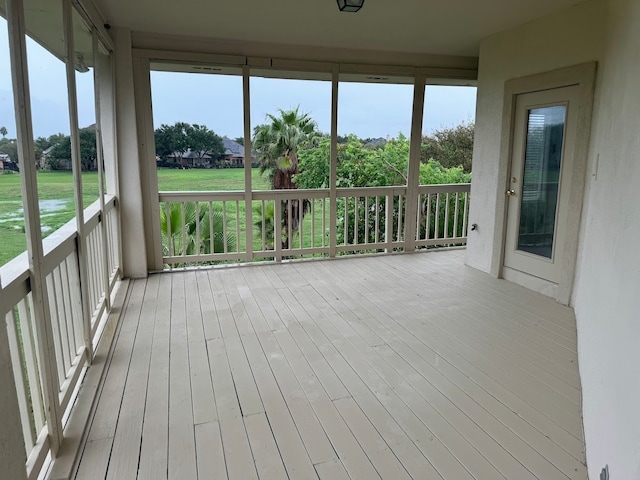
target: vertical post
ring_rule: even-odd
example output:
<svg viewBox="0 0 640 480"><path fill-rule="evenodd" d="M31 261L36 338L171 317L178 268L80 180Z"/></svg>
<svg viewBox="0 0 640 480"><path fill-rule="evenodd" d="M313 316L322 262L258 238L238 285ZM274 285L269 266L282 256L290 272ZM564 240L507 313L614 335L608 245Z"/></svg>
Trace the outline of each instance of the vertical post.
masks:
<svg viewBox="0 0 640 480"><path fill-rule="evenodd" d="M118 200L120 199L117 158L115 119L116 106L115 101L115 79L114 56L110 50L109 55L99 56L94 61L100 63L98 79L99 85L97 89L101 104L100 117L100 123L102 134L102 148L104 163L104 170L106 189L106 194L115 195ZM117 213L115 221L110 227L109 235L110 241L114 242L112 246L113 262L115 267L121 267L121 260L120 215ZM118 234L113 238L113 230ZM119 204L116 202L116 209L119 210Z"/></svg>
<svg viewBox="0 0 640 480"><path fill-rule="evenodd" d="M99 78L102 73L101 65L98 59L100 55L99 46L99 40L96 30L92 29L93 52L94 66L94 90L96 129L97 165L98 170L100 217L100 225L102 245L102 249L101 253L103 266L102 273L102 278L104 289L106 311L109 312L111 308L111 301L109 289L108 253L107 225L106 225L105 202L104 162L101 119L101 102Z"/></svg>
<svg viewBox="0 0 640 480"><path fill-rule="evenodd" d="M70 0L63 0L63 15L64 37L67 61L66 66L68 94L68 101L70 120L70 132L72 167L74 186L75 212L77 236L77 254L80 282L80 294L83 325L83 334L88 359L92 359L93 355L91 328L91 318L89 302L86 235L84 221L84 213L82 187L82 168L80 150L79 129L75 70L75 65L74 61L75 55L73 33L72 6Z"/></svg>
<svg viewBox="0 0 640 480"><path fill-rule="evenodd" d="M3 413L0 417L0 465L2 465L2 474L11 479L27 480L25 464L26 454L21 423L21 413L19 407L17 390L14 375L7 330L4 326L4 322L0 322L0 386L0 403L3 407ZM0 310L0 318L5 318L4 310ZM0 278L0 291L2 286Z"/></svg>
<svg viewBox="0 0 640 480"><path fill-rule="evenodd" d="M417 224L414 220L417 216L421 145L422 141L422 130L426 77L421 74L416 74L414 82L413 109L411 131L409 160L407 180L408 180L405 213L405 228L404 249L407 253L415 250ZM401 216L400 210L398 215Z"/></svg>
<svg viewBox="0 0 640 480"><path fill-rule="evenodd" d="M280 220L282 217L282 201L280 196L276 191L274 201L274 226L275 224L274 243L275 255L274 259L277 263L282 261L282 223Z"/></svg>
<svg viewBox="0 0 640 480"><path fill-rule="evenodd" d="M8 0L7 5L7 19L9 38L10 56L18 141L18 157L22 159L20 172L28 256L34 320L39 341L37 347L41 358L46 360L42 362L41 371L48 430L51 446L51 455L55 457L62 439L61 413L58 397L60 383L57 376L51 319L45 276L42 270L43 252L36 174L34 145L28 76L25 26L22 0ZM4 353L9 350L1 348Z"/></svg>
<svg viewBox="0 0 640 480"><path fill-rule="evenodd" d="M143 199L141 187L141 173L139 153L132 57L131 34L128 29L114 27L111 31L115 43L116 85L116 116L118 175L120 207L122 270L124 277L141 278L147 276L147 260L144 230Z"/></svg>
<svg viewBox="0 0 640 480"><path fill-rule="evenodd" d="M389 192L386 196L386 201L385 205L386 209L385 220L385 241L386 245L385 249L385 253L392 253L393 251L392 242L393 244L393 222L394 200L395 196L392 190L389 190Z"/></svg>
<svg viewBox="0 0 640 480"><path fill-rule="evenodd" d="M338 66L334 66L332 73L331 126L330 163L330 190L329 194L330 212L329 227L330 231L329 246L329 254L330 258L335 258L337 250L337 161L338 111L338 103L339 71Z"/></svg>
<svg viewBox="0 0 640 480"><path fill-rule="evenodd" d="M243 105L244 135L244 164L245 184L244 188L245 194L245 243L246 249L245 262L253 262L253 224L252 217L253 213L252 206L253 197L252 190L252 175L251 154L252 150L251 135L250 96L250 67L246 65L242 67L243 79ZM263 208L262 212L263 218L265 213Z"/></svg>
<svg viewBox="0 0 640 480"><path fill-rule="evenodd" d="M163 253L160 226L160 215L158 183L152 109L150 74L150 63L147 58L133 57L132 61L135 98L135 109L138 137L138 152L140 164L141 189L143 202L144 230L146 245L148 271L161 271L163 267Z"/></svg>

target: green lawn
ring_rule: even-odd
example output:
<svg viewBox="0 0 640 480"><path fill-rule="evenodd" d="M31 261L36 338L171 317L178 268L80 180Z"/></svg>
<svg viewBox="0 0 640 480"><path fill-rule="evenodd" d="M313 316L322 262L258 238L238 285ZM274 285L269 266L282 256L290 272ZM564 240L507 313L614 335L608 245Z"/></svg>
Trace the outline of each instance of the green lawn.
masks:
<svg viewBox="0 0 640 480"><path fill-rule="evenodd" d="M178 169L158 168L158 177L159 191L207 191L244 190L244 170L239 168L221 169L190 169L184 170ZM252 190L270 190L270 185L267 176L261 176L258 169L252 169Z"/></svg>
<svg viewBox="0 0 640 480"><path fill-rule="evenodd" d="M24 251L26 247L20 178L19 174L1 174L0 179L0 233L2 240L0 251L0 266L8 261ZM71 172L51 172L41 171L37 177L43 232L44 237L59 228L75 216L73 177ZM191 169L185 170L160 168L158 172L159 191L196 190L244 190L244 169ZM96 172L84 172L82 176L83 194L83 205L86 207L98 198L98 177ZM266 190L270 188L268 178L260 176L258 169L252 169L253 190Z"/></svg>

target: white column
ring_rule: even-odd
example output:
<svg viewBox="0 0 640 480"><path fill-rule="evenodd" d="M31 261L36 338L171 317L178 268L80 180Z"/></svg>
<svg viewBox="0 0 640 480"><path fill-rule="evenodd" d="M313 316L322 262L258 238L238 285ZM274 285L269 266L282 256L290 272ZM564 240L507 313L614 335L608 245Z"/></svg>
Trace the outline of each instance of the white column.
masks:
<svg viewBox="0 0 640 480"><path fill-rule="evenodd" d="M411 252L415 250L416 235L417 227L417 208L422 134L425 88L426 79L424 75L416 75L414 84L413 107L409 158L407 180L407 193L405 211L405 228L404 251Z"/></svg>
<svg viewBox="0 0 640 480"><path fill-rule="evenodd" d="M337 167L337 151L338 119L338 108L339 76L338 67L333 67L332 78L331 122L330 166L329 172L330 178L330 212L329 227L330 231L329 246L329 256L332 258L336 256L337 248Z"/></svg>
<svg viewBox="0 0 640 480"><path fill-rule="evenodd" d="M252 202L253 198L252 191L252 176L251 153L252 149L251 134L250 97L250 66L243 66L243 105L244 135L244 162L245 184L245 208L246 216L245 220L246 230L246 249L245 262L253 262L253 224L252 217L253 207Z"/></svg>
<svg viewBox="0 0 640 480"><path fill-rule="evenodd" d="M150 76L150 63L148 58L133 57L133 67L136 115L138 130L138 148L140 163L142 197L144 204L144 218L148 271L161 271L163 267L163 255L160 225L160 213L157 168L155 158L155 142L153 121Z"/></svg>
<svg viewBox="0 0 640 480"><path fill-rule="evenodd" d="M116 99L116 124L119 192L121 223L122 266L124 277L141 278L148 276L144 226L143 199L141 183L141 174L136 113L130 30L122 28L112 28L115 47Z"/></svg>

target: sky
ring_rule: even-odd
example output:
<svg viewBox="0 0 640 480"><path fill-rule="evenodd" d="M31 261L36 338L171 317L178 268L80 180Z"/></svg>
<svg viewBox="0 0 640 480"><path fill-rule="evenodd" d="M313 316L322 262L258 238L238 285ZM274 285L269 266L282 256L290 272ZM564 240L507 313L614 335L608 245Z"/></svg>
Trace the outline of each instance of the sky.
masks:
<svg viewBox="0 0 640 480"><path fill-rule="evenodd" d="M154 128L179 121L203 124L221 136L225 135L232 138L243 136L242 77L236 76L151 71ZM410 132L413 86L340 82L339 87L338 120L338 134L343 135L353 133L362 138L395 137L400 133L408 137ZM28 63L34 137L47 136L57 133L69 134L68 100L64 63L33 41L27 39ZM315 119L321 131L329 133L330 128L331 84L327 81L292 80L252 77L250 85L252 127L264 122L268 113L276 113L279 108L286 110L299 106L301 112L307 113ZM430 134L433 130L474 121L476 89L472 87L454 87L428 86L426 90L423 133ZM0 17L0 126L6 126L9 138L15 138L15 122L12 97L6 21ZM95 110L93 92L93 71L76 74L78 101L79 123L81 128L95 123Z"/></svg>

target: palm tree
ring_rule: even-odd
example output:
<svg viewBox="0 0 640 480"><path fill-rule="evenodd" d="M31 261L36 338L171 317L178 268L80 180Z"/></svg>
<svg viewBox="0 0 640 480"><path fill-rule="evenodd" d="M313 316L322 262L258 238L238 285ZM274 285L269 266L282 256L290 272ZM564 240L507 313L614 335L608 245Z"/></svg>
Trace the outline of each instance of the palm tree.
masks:
<svg viewBox="0 0 640 480"><path fill-rule="evenodd" d="M225 219L221 209L215 208L210 213L208 208L201 208L197 214L195 203L187 201L184 206L180 203L170 203L169 217L167 217L167 208L160 208L160 222L163 250L164 254L182 255L183 251L187 255L218 253L225 251L225 243L227 251L235 251L237 242L235 235L223 226ZM211 233L213 233L213 251L211 251ZM199 222L199 238L198 240L196 226ZM213 219L213 229L209 224ZM184 221L184 234L182 227Z"/></svg>
<svg viewBox="0 0 640 480"><path fill-rule="evenodd" d="M320 136L317 127L317 123L306 113L299 113L299 107L286 111L279 108L278 115L267 114L268 122L254 128L252 144L257 152L257 156L260 163L260 174L268 172L273 189L293 189L297 188L294 177L299 171L298 151L302 148L312 146ZM302 206L296 199L288 202L283 202L282 215L286 238L283 242L283 248L287 248L289 232L288 217L292 218L291 229L297 230L301 213L304 217L309 203L304 201Z"/></svg>
<svg viewBox="0 0 640 480"><path fill-rule="evenodd" d="M1 126L3 127L0 127L0 134L1 134L4 139L8 133L8 131L5 126Z"/></svg>

